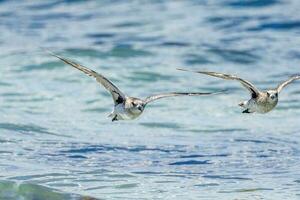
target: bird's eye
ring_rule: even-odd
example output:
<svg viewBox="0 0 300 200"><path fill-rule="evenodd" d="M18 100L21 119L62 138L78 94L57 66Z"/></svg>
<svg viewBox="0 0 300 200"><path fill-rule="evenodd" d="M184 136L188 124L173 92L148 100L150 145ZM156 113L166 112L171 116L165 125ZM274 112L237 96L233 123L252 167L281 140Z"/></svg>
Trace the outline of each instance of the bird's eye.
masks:
<svg viewBox="0 0 300 200"><path fill-rule="evenodd" d="M137 106L136 105L133 101L132 104L133 106Z"/></svg>

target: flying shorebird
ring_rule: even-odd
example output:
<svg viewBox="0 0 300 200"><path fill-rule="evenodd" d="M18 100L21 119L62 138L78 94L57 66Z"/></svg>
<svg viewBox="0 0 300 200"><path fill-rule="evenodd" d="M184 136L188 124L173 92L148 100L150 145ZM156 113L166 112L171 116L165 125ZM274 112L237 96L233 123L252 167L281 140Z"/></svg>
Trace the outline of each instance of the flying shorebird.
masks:
<svg viewBox="0 0 300 200"><path fill-rule="evenodd" d="M266 113L270 111L274 108L275 108L278 102L278 95L281 91L282 89L295 80L300 79L300 75L295 75L291 77L287 80L278 85L277 88L268 90L266 91L261 91L259 90L250 82L234 75L219 73L215 72L199 71L192 71L178 68L178 70L204 74L224 79L229 80L236 80L240 82L246 89L250 91L251 97L251 99L247 101L244 101L238 104L243 108L244 108L243 113L255 113L253 112L262 113Z"/></svg>
<svg viewBox="0 0 300 200"><path fill-rule="evenodd" d="M158 99L167 97L182 96L193 96L208 95L220 93L221 92L209 93L202 93L198 92L192 93L182 93L180 92L164 93L150 96L144 99L137 98L133 97L130 97L126 95L116 86L109 80L101 74L98 73L71 60L67 59L48 51L52 55L57 58L61 60L65 63L79 70L92 77L96 78L96 81L100 83L107 90L111 93L114 103L114 108L108 117L112 117L112 121L123 120L131 120L136 118L140 116L143 112L147 104Z"/></svg>

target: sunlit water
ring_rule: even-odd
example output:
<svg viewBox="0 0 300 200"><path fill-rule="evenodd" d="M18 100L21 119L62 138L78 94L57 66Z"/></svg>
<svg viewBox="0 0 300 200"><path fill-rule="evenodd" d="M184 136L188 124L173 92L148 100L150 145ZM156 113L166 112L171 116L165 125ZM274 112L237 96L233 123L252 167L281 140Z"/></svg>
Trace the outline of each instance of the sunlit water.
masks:
<svg viewBox="0 0 300 200"><path fill-rule="evenodd" d="M123 1L119 0L87 1L56 0L51 1L0 1L0 180L0 195L1 199L53 199L80 199L79 195L107 199L300 199L300 82L292 84L280 94L280 103L275 110L265 115L255 114L251 115L243 114L237 104L250 96L238 83L177 71L176 67L219 71L237 74L253 82L260 88L272 88L289 76L300 72L300 0L263 0L159 1ZM110 95L92 79L43 52L39 47L46 47L62 55L73 59L104 74L114 81L123 91L132 96L143 97L155 93L173 91L214 91L228 89L228 94L208 97L182 97L160 100L148 106L142 117L135 121L113 122L107 117L113 107Z"/></svg>

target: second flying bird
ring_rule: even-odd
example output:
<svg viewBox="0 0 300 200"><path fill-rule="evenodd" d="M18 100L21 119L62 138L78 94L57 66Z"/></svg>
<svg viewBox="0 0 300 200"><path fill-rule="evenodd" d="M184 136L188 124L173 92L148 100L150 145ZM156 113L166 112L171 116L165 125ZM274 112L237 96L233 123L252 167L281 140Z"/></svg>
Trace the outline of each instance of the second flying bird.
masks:
<svg viewBox="0 0 300 200"><path fill-rule="evenodd" d="M242 102L238 105L245 109L242 113L255 113L253 112L262 113L267 113L271 111L271 110L275 108L278 102L278 95L284 87L296 80L300 79L300 75L295 75L291 77L287 80L281 83L274 89L270 89L266 91L261 91L255 87L252 83L246 80L234 75L215 72L199 71L191 71L191 72L203 74L227 80L235 80L240 82L246 89L250 91L251 95L251 99L246 101ZM178 68L178 70L185 71L189 71L191 70L182 69Z"/></svg>

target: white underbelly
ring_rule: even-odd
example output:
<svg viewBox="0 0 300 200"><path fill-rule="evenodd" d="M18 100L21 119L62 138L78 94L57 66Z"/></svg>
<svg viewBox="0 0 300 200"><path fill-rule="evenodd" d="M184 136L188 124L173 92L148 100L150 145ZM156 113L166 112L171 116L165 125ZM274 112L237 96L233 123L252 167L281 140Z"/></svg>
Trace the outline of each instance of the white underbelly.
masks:
<svg viewBox="0 0 300 200"><path fill-rule="evenodd" d="M251 99L247 102L247 106L245 106L253 112L255 112L259 110L258 106L255 100Z"/></svg>
<svg viewBox="0 0 300 200"><path fill-rule="evenodd" d="M114 112L118 117L118 119L127 120L133 119L132 118L129 114L124 107L124 105L120 104L118 104L118 105L114 107Z"/></svg>
<svg viewBox="0 0 300 200"><path fill-rule="evenodd" d="M247 106L250 110L250 111L260 113L266 113L272 110L276 105L276 103L274 104L266 104L268 103L260 104L258 103L252 99L248 101Z"/></svg>

